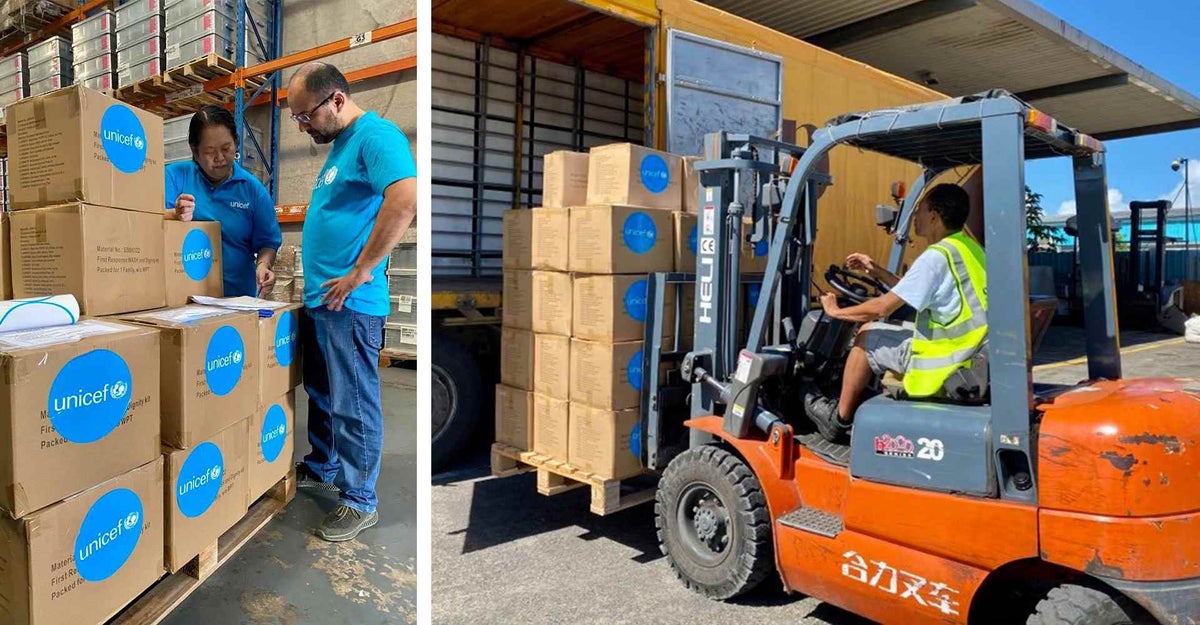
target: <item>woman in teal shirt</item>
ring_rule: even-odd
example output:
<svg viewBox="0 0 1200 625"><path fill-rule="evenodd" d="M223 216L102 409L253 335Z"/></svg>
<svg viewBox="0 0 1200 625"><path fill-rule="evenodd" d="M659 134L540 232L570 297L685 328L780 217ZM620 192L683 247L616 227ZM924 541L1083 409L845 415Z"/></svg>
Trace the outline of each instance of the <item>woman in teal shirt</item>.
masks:
<svg viewBox="0 0 1200 625"><path fill-rule="evenodd" d="M193 157L191 161L173 163L166 167L166 209L173 210L180 221L217 221L221 226L224 291L226 297L259 295L270 290L275 281L273 264L282 239L273 201L265 186L237 162L238 143L234 118L228 110L217 106L206 106L192 117L189 127L188 140Z"/></svg>

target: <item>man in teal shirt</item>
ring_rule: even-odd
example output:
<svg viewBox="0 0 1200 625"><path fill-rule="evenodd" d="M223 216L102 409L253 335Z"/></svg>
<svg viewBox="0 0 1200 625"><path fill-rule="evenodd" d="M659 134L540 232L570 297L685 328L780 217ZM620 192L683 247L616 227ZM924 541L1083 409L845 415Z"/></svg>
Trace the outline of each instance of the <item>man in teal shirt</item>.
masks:
<svg viewBox="0 0 1200 625"><path fill-rule="evenodd" d="M358 107L350 98L349 84L334 66L317 62L302 66L290 80L288 100L294 122L318 144L333 144L325 163L315 180L303 230L302 242L306 313L302 330L305 387L309 397L308 425L311 451L298 467L298 487L341 493L339 503L317 529L318 536L331 541L347 541L378 522L376 487L384 439L378 368L384 325L390 306L386 272L386 259L411 224L416 214L416 168L406 135L392 123Z"/></svg>

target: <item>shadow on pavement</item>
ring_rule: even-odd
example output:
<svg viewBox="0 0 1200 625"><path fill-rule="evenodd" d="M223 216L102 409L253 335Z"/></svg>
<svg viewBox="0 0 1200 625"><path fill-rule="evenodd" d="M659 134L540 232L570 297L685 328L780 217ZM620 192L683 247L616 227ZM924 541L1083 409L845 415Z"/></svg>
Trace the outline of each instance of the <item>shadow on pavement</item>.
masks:
<svg viewBox="0 0 1200 625"><path fill-rule="evenodd" d="M1086 337L1083 327L1061 325L1053 325L1048 330L1033 358L1034 366L1056 363L1086 357ZM1179 337L1175 334L1129 330L1120 334L1120 345L1123 349Z"/></svg>

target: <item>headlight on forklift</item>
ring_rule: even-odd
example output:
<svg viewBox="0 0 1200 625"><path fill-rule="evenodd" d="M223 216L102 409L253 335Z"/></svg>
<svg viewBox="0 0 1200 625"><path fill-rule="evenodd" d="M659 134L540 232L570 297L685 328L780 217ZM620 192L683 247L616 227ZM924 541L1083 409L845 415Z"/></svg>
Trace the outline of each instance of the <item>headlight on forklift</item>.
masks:
<svg viewBox="0 0 1200 625"><path fill-rule="evenodd" d="M1027 116L1026 125L1034 127L1048 134L1053 134L1057 132L1057 122L1054 118L1039 110L1030 108Z"/></svg>

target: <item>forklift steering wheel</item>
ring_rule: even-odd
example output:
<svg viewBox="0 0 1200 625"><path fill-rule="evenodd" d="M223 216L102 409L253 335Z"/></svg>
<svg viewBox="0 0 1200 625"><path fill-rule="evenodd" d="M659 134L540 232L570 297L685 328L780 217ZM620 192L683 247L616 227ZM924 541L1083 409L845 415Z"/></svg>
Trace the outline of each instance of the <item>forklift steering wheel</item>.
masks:
<svg viewBox="0 0 1200 625"><path fill-rule="evenodd" d="M856 272L844 267L831 264L824 277L827 283L842 296L857 304L861 304L872 298L885 294L890 290L887 285L863 273Z"/></svg>

